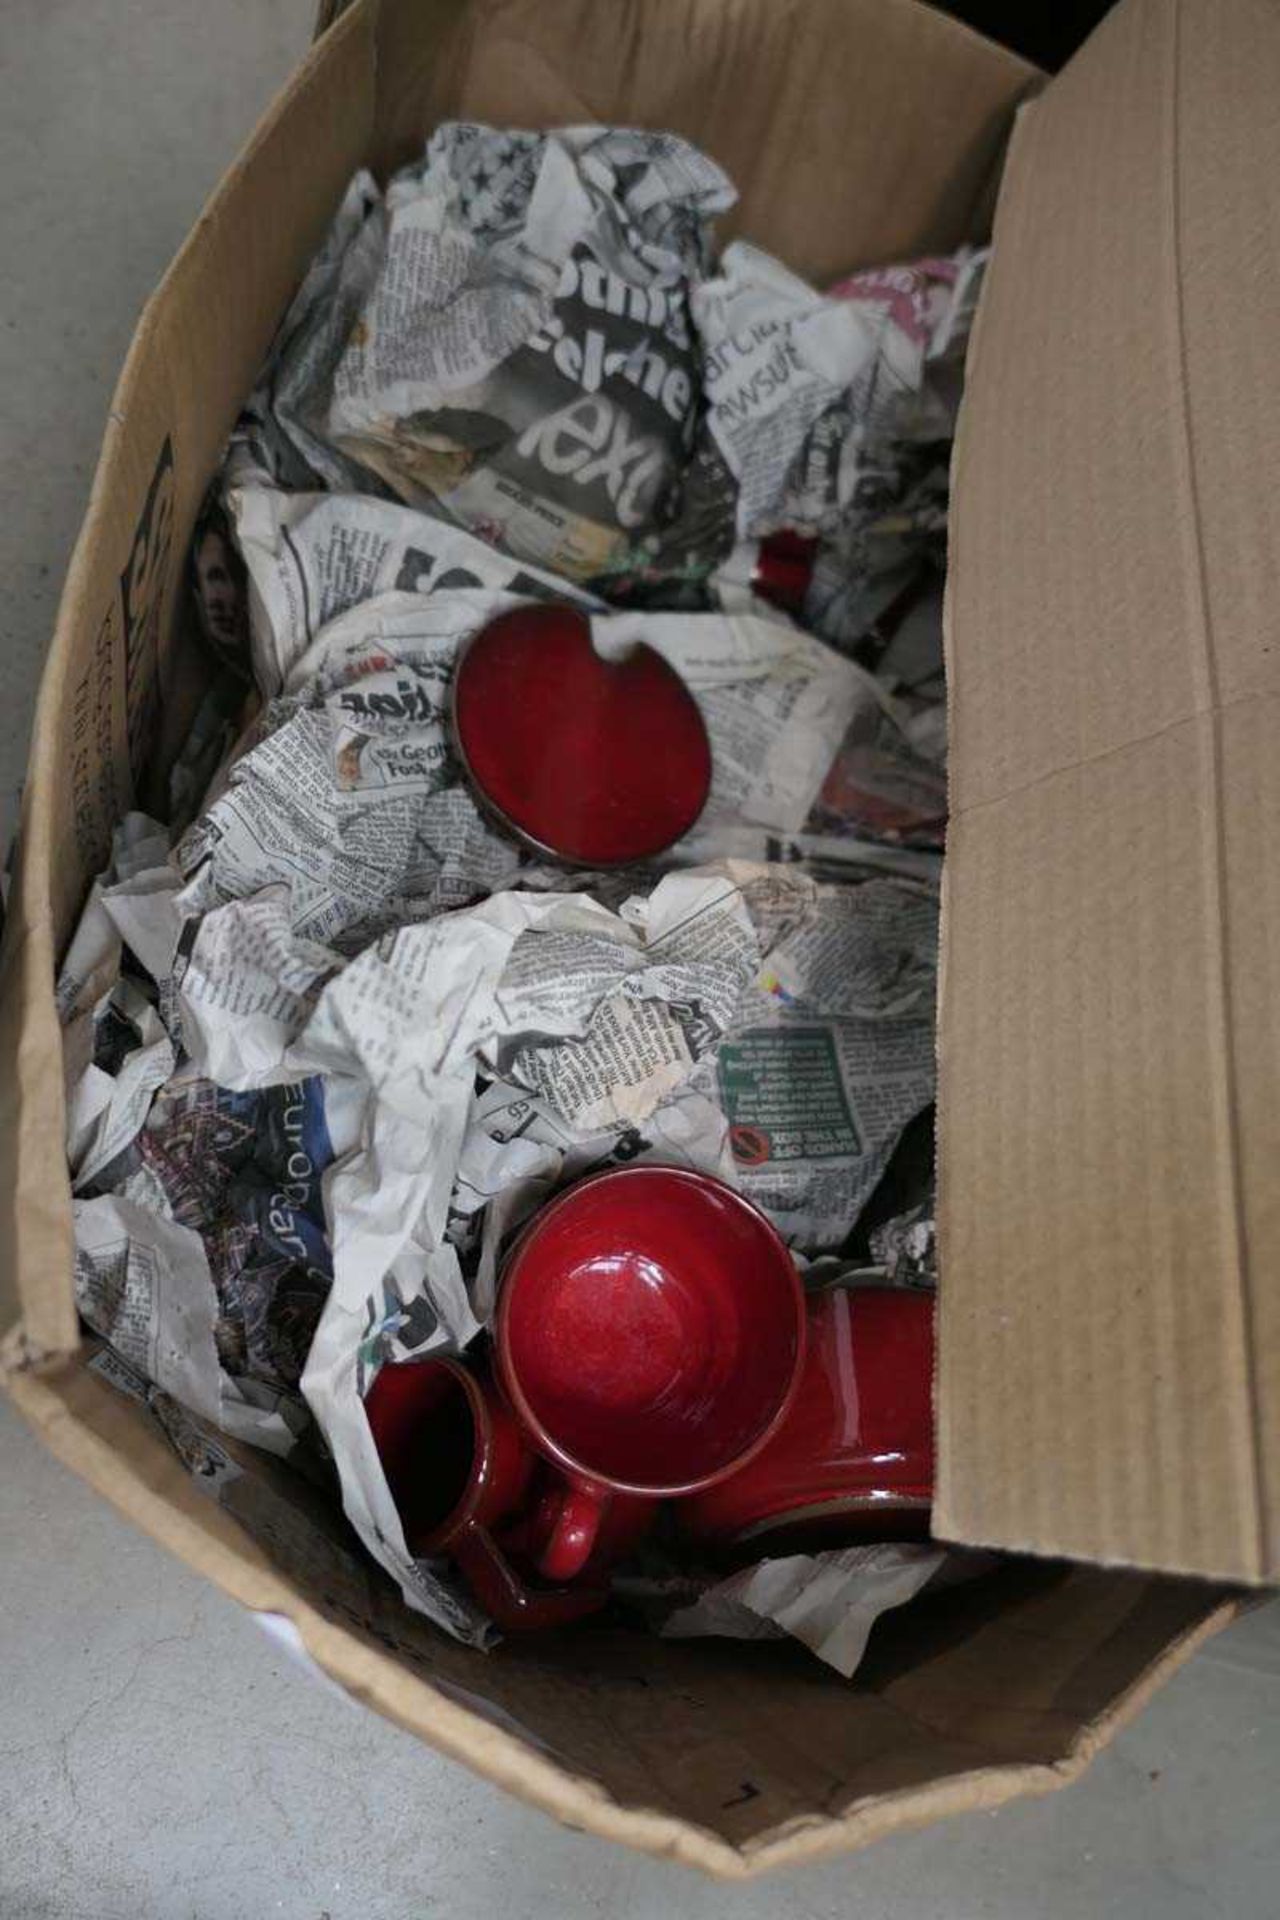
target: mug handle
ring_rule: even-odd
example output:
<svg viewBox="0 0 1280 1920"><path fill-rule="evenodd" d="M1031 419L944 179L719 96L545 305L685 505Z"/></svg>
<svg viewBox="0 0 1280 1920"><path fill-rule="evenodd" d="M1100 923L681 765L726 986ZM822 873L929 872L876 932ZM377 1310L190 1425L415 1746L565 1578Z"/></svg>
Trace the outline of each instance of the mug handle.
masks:
<svg viewBox="0 0 1280 1920"><path fill-rule="evenodd" d="M596 1546L601 1527L612 1503L613 1496L609 1488L585 1482L569 1482L563 1489L547 1541L539 1558L539 1571L548 1579L559 1583L572 1581L582 1572Z"/></svg>
<svg viewBox="0 0 1280 1920"><path fill-rule="evenodd" d="M474 1520L465 1528L449 1549L477 1600L499 1628L510 1632L552 1627L574 1621L601 1607L606 1596L602 1590L590 1587L567 1590L556 1588L542 1589L527 1587L486 1528Z"/></svg>

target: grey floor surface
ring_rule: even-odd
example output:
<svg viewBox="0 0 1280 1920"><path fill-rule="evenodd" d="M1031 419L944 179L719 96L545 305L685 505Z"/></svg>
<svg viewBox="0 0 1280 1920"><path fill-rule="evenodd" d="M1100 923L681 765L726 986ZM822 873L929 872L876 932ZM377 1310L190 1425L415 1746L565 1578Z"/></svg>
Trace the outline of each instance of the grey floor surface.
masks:
<svg viewBox="0 0 1280 1920"><path fill-rule="evenodd" d="M249 1617L128 1528L40 1450L6 1403L0 1407L0 1920L408 1920L438 1912L456 1920L614 1914L888 1920L1094 1920L1103 1913L1133 1920L1271 1920L1280 1910L1280 1605L1265 1605L1203 1651L1073 1789L741 1889L722 1888L559 1829L306 1677ZM0 0L0 583L0 656L7 672L0 710L0 794L19 782L36 678L91 472L109 393L138 309L234 149L308 40L310 0Z"/></svg>

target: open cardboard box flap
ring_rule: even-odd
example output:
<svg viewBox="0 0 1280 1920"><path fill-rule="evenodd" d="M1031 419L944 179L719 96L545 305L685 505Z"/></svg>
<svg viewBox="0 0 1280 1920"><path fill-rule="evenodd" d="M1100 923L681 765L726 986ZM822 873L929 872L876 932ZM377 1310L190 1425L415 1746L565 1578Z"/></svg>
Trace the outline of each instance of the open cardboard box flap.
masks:
<svg viewBox="0 0 1280 1920"><path fill-rule="evenodd" d="M1020 120L1001 189L994 259L972 348L956 462L949 588L952 822L947 864L941 1042L940 1532L946 1537L1257 1581L1277 1574L1280 1548L1280 889L1271 845L1280 819L1280 498L1272 481L1280 415L1273 361L1280 332L1280 14L1264 0L1127 0Z"/></svg>
<svg viewBox="0 0 1280 1920"><path fill-rule="evenodd" d="M941 1025L945 1276L940 1387L944 1535L1254 1578L1270 1569L1265 1520L1275 1496L1276 1316L1257 1288L1280 1223L1265 1194L1275 1146L1274 925L1280 889L1250 851L1280 812L1280 775L1267 755L1276 505L1262 483L1278 400L1262 327L1274 287L1280 25L1266 0L1124 0L1116 17L1024 116L1002 192L996 266L981 314L959 450L950 618L955 809ZM355 0L312 51L221 185L144 313L121 378L42 685L0 979L0 1326L7 1385L53 1449L123 1511L248 1606L288 1614L312 1654L352 1692L515 1791L590 1829L730 1874L750 1871L1070 1779L1120 1719L1231 1610L1197 1583L1028 1565L884 1624L852 1689L796 1649L676 1644L594 1628L479 1659L394 1605L322 1515L295 1552L267 1461L204 1498L149 1413L86 1369L75 1316L54 969L118 815L184 733L202 671L185 624L185 556L200 497L276 323L354 167L398 164L445 114L528 123L614 118L671 127L703 142L744 189L735 225L815 278L980 237L989 184L1033 69L910 0Z"/></svg>

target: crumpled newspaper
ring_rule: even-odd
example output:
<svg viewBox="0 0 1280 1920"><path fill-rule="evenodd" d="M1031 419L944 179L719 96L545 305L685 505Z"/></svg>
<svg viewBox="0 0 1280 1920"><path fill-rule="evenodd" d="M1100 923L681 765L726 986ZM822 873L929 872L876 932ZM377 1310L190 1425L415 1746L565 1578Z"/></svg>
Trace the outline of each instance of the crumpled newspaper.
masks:
<svg viewBox="0 0 1280 1920"><path fill-rule="evenodd" d="M776 834L807 833L830 840L875 835L907 844L934 845L946 804L945 781L935 761L909 733L916 717L877 678L748 600L735 614L607 613L593 600L536 569L514 564L461 531L394 503L342 494L292 496L248 486L230 494L231 511L251 581L256 672L264 690L314 698L367 671L374 658L405 659L430 637L437 672L475 626L508 603L498 595L569 598L592 611L594 644L610 657L641 641L661 652L696 696L712 740L715 769L711 800L698 829L700 857L712 857L705 835L727 825L756 825ZM415 615L408 594L430 595L436 604L431 616Z"/></svg>
<svg viewBox="0 0 1280 1920"><path fill-rule="evenodd" d="M795 869L783 869L771 885L771 911L781 917L775 933L762 936L763 963L726 1037L694 1076L693 1086L724 1108L739 1186L789 1241L809 1253L840 1248L884 1170L904 1126L935 1097L934 1027L939 907L933 888L894 878L873 878L860 885L818 885Z"/></svg>
<svg viewBox="0 0 1280 1920"><path fill-rule="evenodd" d="M287 893L279 886L207 910L195 923L177 994L194 1075L219 1086L219 1111L234 1114L236 1093L288 1092L322 1075L326 1124L344 1089L345 1138L322 1174L323 1208L332 1272L300 1384L338 1466L346 1511L372 1553L400 1580L406 1599L450 1625L451 1609L434 1609L421 1567L408 1554L363 1414L363 1395L385 1359L466 1346L478 1326L447 1228L478 1072L536 1093L563 1135L641 1127L672 1097L732 1019L739 995L759 964L758 940L737 878L715 870L672 874L617 914L583 895L505 891L461 911L394 928L349 960L300 939L291 929ZM160 1151L173 1139L165 1117L156 1126Z"/></svg>
<svg viewBox="0 0 1280 1920"><path fill-rule="evenodd" d="M641 1120L686 1077L731 1021L740 995L760 964L757 938L733 867L674 871L646 899L630 900L618 914L580 893L502 891L468 909L396 928L347 961L292 937L281 888L269 889L208 911L198 924L179 991L188 1050L196 1069L232 1090L280 1085L319 1071L370 1074L366 1047L385 1048L399 1070L419 1071L418 1048L438 1049L439 1033L417 1033L417 1021L453 1017L437 998L454 965L467 994L470 1059L538 1094L581 1132Z"/></svg>
<svg viewBox="0 0 1280 1920"><path fill-rule="evenodd" d="M306 1425L306 1415L295 1397L227 1372L221 1363L217 1338L218 1300L203 1238L152 1204L143 1205L123 1191L74 1202L76 1304L87 1323L160 1388L234 1436L279 1454L289 1454Z"/></svg>
<svg viewBox="0 0 1280 1920"><path fill-rule="evenodd" d="M317 1084L261 1097L236 1096L199 1079L183 1056L181 1013L173 971L184 924L182 876L168 858L167 830L142 815L131 814L117 827L110 866L94 884L59 977L57 1003L63 1024L68 1154L75 1189L76 1301L86 1320L161 1386L238 1436L286 1452L309 1421L298 1394L301 1367L329 1283L320 1182L329 1159L345 1149L339 1092L322 1094Z"/></svg>
<svg viewBox="0 0 1280 1920"><path fill-rule="evenodd" d="M873 1624L881 1614L910 1600L930 1582L947 1560L946 1550L938 1546L885 1543L768 1559L735 1573L705 1590L694 1601L671 1612L660 1628L662 1638L725 1637L750 1640L794 1637L848 1679L862 1660Z"/></svg>
<svg viewBox="0 0 1280 1920"><path fill-rule="evenodd" d="M931 1196L905 1212L892 1217L873 1230L869 1236L871 1258L894 1285L936 1286L938 1277L936 1203Z"/></svg>
<svg viewBox="0 0 1280 1920"><path fill-rule="evenodd" d="M119 1159L141 1128L155 1092L168 1079L176 1060L174 1044L152 1001L133 980L120 976L92 1012L92 1056L82 1064L73 1063L77 1029L71 1030L66 1064L72 1069L67 1090L67 1151L75 1191L90 1190Z"/></svg>
<svg viewBox="0 0 1280 1920"><path fill-rule="evenodd" d="M905 847L941 849L945 840L948 800L945 766L914 744L910 730L915 720L882 690L877 698L865 698L855 710L805 822L805 832L816 840L869 837Z"/></svg>
<svg viewBox="0 0 1280 1920"><path fill-rule="evenodd" d="M814 541L807 565L807 578L796 610L806 626L833 644L865 660L881 632L894 629L902 611L925 584L940 577L945 568L949 502L949 446L918 448L906 445L878 493L866 488L862 510L848 514L837 529Z"/></svg>
<svg viewBox="0 0 1280 1920"><path fill-rule="evenodd" d="M959 405L965 351L987 256L979 250L857 273L822 295L749 244L735 243L725 250L717 277L700 285L693 304L707 355L708 416L704 464L720 460L733 483L737 548L718 554L712 585L722 605L740 600L744 585L765 595L773 541L784 534L791 543L784 571L792 580L785 602L813 630L841 648L852 648L911 590L923 571L944 567L949 485L949 449ZM701 492L722 499L723 486L704 480Z"/></svg>
<svg viewBox="0 0 1280 1920"><path fill-rule="evenodd" d="M328 409L333 376L362 305L374 285L385 255L387 220L382 194L369 171L362 169L353 176L329 230L280 325L255 388L237 424L228 459L228 478L253 478L298 491L320 486L377 493L384 490L376 476L332 444L328 434Z"/></svg>
<svg viewBox="0 0 1280 1920"><path fill-rule="evenodd" d="M733 203L733 188L714 163L672 134L587 126L537 134L447 122L431 138L424 161L397 174L387 190L385 252L333 374L328 435L344 454L375 471L403 500L428 504L510 552L575 580L603 579L625 569L664 509L689 455L697 403L697 352L689 316L690 281L705 262L709 218Z"/></svg>
<svg viewBox="0 0 1280 1920"><path fill-rule="evenodd" d="M128 813L115 830L108 868L95 880L61 967L54 998L62 1026L68 1156L75 1189L89 1189L127 1147L144 1123L153 1093L166 1080L176 1061L171 1021L162 1016L158 983L168 975L181 924L172 903L181 879L168 863L168 830L142 813ZM141 965L141 973L124 973L125 943Z"/></svg>
<svg viewBox="0 0 1280 1920"><path fill-rule="evenodd" d="M403 504L356 493L292 493L258 484L232 486L227 495L228 513L249 585L248 605L255 679L266 696L277 694L326 626L351 608L388 593L451 594L460 590L484 590L566 601L589 608L601 603L560 577L511 559L462 529Z"/></svg>
<svg viewBox="0 0 1280 1920"><path fill-rule="evenodd" d="M957 352L973 307L982 257L967 250L951 259L860 273L823 295L755 246L737 240L724 251L717 275L698 284L693 307L704 348L710 436L737 483L736 531L746 541L782 529L834 536L863 519L866 507L890 494L903 447L948 439L954 425L952 387L934 382L931 364Z"/></svg>
<svg viewBox="0 0 1280 1920"><path fill-rule="evenodd" d="M698 286L693 305L705 351L704 377L710 434L737 483L736 528L739 538L754 539L783 527L815 532L835 527L855 496L860 441L886 429L894 411L920 382L922 343L893 322L888 305L828 299L757 247L736 240L723 253L718 275Z"/></svg>
<svg viewBox="0 0 1280 1920"><path fill-rule="evenodd" d="M332 1269L323 1198L323 1181L330 1166L350 1148L357 1109L348 1083L312 1078L259 1091L237 1092L206 1080L188 1063L161 1089L127 1159L114 1169L118 1192L202 1234L218 1303L216 1338L222 1367L240 1380L252 1379L281 1394L296 1395L310 1342L331 1283Z"/></svg>
<svg viewBox="0 0 1280 1920"><path fill-rule="evenodd" d="M944 592L942 573L930 569L917 577L910 593L901 598L891 618L877 623L855 650L855 657L875 674L877 680L892 696L906 735L914 751L938 767L945 766L947 742L946 689L943 634Z"/></svg>
<svg viewBox="0 0 1280 1920"><path fill-rule="evenodd" d="M221 787L175 850L185 875L199 875L207 904L223 904L275 886L286 890L291 928L300 939L348 953L386 930L463 904L515 875L520 850L487 826L463 782L450 740L447 702L459 644L496 614L521 603L501 592L459 588L434 596L395 592L353 608L328 625L292 669L281 694L263 710Z"/></svg>
<svg viewBox="0 0 1280 1920"><path fill-rule="evenodd" d="M889 432L861 448L859 479L851 509L817 541L801 612L805 624L837 646L855 651L865 664L876 664L863 649L879 625L893 634L902 630L904 612L923 598L938 671L941 667L941 581L946 567L951 447L959 411L968 343L989 253L967 248L948 258L924 260L902 268L870 270L830 289L832 297L877 301L890 289L895 311L925 344L919 389L895 407ZM941 698L933 698L933 739L941 746L946 732Z"/></svg>
<svg viewBox="0 0 1280 1920"><path fill-rule="evenodd" d="M882 696L869 675L797 628L752 614L617 613L592 618L593 643L605 657L617 657L639 642L651 646L667 660L698 701L712 749L712 781L707 803L691 834L706 848L720 829L751 824L777 834L795 833L805 825L846 733L860 711L880 708Z"/></svg>

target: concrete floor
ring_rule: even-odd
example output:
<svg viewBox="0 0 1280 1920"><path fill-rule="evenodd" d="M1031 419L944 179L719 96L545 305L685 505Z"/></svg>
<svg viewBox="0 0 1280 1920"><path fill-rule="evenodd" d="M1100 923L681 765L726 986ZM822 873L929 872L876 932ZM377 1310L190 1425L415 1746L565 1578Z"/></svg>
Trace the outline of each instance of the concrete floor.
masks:
<svg viewBox="0 0 1280 1920"><path fill-rule="evenodd" d="M0 1920L412 1920L436 1910L457 1920L605 1914L819 1920L856 1911L863 1920L1094 1920L1103 1911L1133 1920L1273 1920L1280 1863L1280 1605L1259 1609L1202 1653L1074 1789L742 1889L718 1888L557 1828L306 1677L250 1618L126 1526L42 1452L5 1403L0 1405ZM9 671L0 716L0 794L19 783L36 676L88 484L107 401L137 310L223 166L309 37L312 0L5 0L0 13L0 257L5 264L0 351L0 651Z"/></svg>

